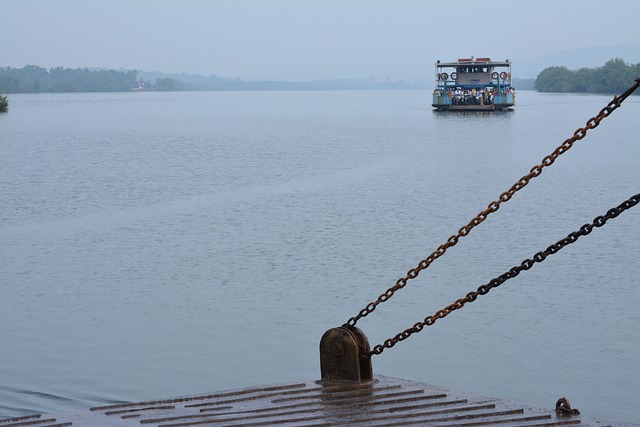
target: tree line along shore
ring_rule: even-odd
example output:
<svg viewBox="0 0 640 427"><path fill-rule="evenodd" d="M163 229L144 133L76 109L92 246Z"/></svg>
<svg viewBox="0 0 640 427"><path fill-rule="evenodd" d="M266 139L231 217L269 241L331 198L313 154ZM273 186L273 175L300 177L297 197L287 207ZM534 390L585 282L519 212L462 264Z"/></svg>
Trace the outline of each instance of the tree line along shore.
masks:
<svg viewBox="0 0 640 427"><path fill-rule="evenodd" d="M407 81L376 81L372 79L348 79L301 82L271 81L249 81L215 76L201 76L185 74L172 75L140 72L133 70L122 71L84 68L74 69L60 67L48 69L33 65L28 65L22 68L0 67L0 93L89 92L157 91L290 90L414 90L430 89L432 83ZM546 68L540 72L536 79L522 79L521 89L534 89L540 92L597 93L618 93L625 90L640 73L640 64L627 64L621 59L612 59L600 67L571 70L563 66L555 66ZM6 97L0 97L0 112L6 103Z"/></svg>

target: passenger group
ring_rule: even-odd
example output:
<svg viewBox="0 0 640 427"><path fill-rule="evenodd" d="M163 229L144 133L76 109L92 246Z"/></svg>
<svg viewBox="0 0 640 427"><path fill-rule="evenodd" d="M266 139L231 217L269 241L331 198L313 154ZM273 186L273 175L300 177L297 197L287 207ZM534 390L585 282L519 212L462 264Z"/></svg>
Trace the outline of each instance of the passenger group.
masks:
<svg viewBox="0 0 640 427"><path fill-rule="evenodd" d="M455 88L450 88L447 90L447 94L452 100L452 105L491 105L495 96L498 95L498 88L481 88L463 89L459 87ZM510 86L506 91L506 93L511 93L512 89ZM505 93L503 89L503 94Z"/></svg>

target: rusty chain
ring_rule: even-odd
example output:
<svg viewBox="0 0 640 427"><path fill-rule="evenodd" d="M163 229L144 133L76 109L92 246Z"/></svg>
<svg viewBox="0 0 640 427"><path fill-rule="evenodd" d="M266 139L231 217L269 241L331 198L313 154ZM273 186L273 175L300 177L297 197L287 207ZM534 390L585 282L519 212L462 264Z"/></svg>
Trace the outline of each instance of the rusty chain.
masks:
<svg viewBox="0 0 640 427"><path fill-rule="evenodd" d="M550 154L543 158L540 164L531 168L529 173L523 176L506 191L501 194L497 200L491 202L486 209L482 211L466 225L460 228L457 233L449 237L445 243L441 245L428 256L407 272L406 276L397 280L395 284L379 296L376 301L370 302L358 314L347 321L346 325L355 326L360 319L372 313L378 305L390 299L399 290L405 287L410 279L415 279L421 271L429 267L435 260L444 255L448 248L455 246L461 238L469 234L472 229L481 223L492 213L497 211L502 203L509 201L515 193L523 188L534 178L540 175L545 167L551 166L558 157L570 149L576 141L583 139L586 135L588 130L593 129L599 125L602 120L610 115L629 96L640 86L640 77L636 77L634 84L621 95L613 98L596 116L589 119L584 127L577 129L571 137L567 139Z"/></svg>
<svg viewBox="0 0 640 427"><path fill-rule="evenodd" d="M422 331L425 326L431 326L439 319L446 317L452 312L461 308L466 304L475 301L478 296L487 294L490 290L499 286L508 280L517 276L523 271L531 269L535 263L541 263L549 256L556 253L566 246L575 242L582 236L590 234L595 227L601 227L610 219L615 218L626 210L640 203L640 193L633 196L619 205L607 211L606 215L601 215L595 218L592 223L587 223L557 242L551 245L544 250L536 253L532 258L526 259L519 265L513 267L501 275L478 287L476 291L469 292L465 297L458 299L453 303L438 311L432 316L428 316L422 321L386 340L383 344L377 345L369 352L362 356L368 358L374 355L381 354L385 348L390 348L399 342L404 340L413 334Z"/></svg>

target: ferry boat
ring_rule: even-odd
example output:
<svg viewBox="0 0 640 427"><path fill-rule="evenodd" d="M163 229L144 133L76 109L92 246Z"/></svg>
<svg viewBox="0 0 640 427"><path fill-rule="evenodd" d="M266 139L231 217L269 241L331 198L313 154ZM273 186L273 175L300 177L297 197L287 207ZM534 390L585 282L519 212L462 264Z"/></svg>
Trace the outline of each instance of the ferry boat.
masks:
<svg viewBox="0 0 640 427"><path fill-rule="evenodd" d="M493 61L489 58L472 58L461 58L454 62L443 62L437 61L435 65L435 88L433 94L432 106L438 110L456 111L492 111L496 110L507 111L515 105L515 90L511 84L511 63L508 59L504 61Z"/></svg>

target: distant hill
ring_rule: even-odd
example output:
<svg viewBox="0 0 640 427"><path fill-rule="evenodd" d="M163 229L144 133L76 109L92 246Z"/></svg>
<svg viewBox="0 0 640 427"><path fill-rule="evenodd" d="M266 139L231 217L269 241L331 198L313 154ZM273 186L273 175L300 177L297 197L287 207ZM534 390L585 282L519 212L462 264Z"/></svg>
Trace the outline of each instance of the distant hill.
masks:
<svg viewBox="0 0 640 427"><path fill-rule="evenodd" d="M513 87L518 89L519 90L535 90L535 85L536 79L533 78L529 79L525 79L513 78L512 83Z"/></svg>
<svg viewBox="0 0 640 427"><path fill-rule="evenodd" d="M553 66L564 66L571 70L576 70L582 68L592 68L601 66L613 58L619 58L624 60L625 62L635 64L640 62L640 43L629 43L620 45L576 49L553 52L534 59L517 58L513 58L513 76L521 79L536 78L540 72L546 68Z"/></svg>
<svg viewBox="0 0 640 427"><path fill-rule="evenodd" d="M0 92L8 93L31 92L81 92L104 91L155 90L175 91L180 90L375 90L431 90L434 81L408 80L392 81L377 81L372 78L353 78L335 79L301 82L245 80L220 76L213 74L207 76L183 73L167 73L155 71L93 69L89 68L73 69L58 67L49 70L33 65L27 65L20 69L0 66ZM578 70L584 68L599 68L612 59L620 59L629 64L640 64L640 43L635 42L620 45L567 50L550 53L537 58L512 58L514 88L534 91L536 79L543 70L552 67L564 67L568 70Z"/></svg>
<svg viewBox="0 0 640 427"><path fill-rule="evenodd" d="M146 81L154 81L158 79L165 79L167 78L177 80L187 84L200 85L204 85L212 83L216 83L240 81L239 79L221 77L214 74L208 76L202 75L184 73L167 73L156 71L148 71L138 70L138 77Z"/></svg>
<svg viewBox="0 0 640 427"><path fill-rule="evenodd" d="M182 83L179 90L213 91L238 90L278 90L282 91L293 90L410 90L430 88L432 83L425 83L410 81L385 81L381 82L370 79L357 79L351 78L323 80L300 82L279 81L245 80L238 78L221 77L214 74L208 76L184 73L174 74L160 72L138 71L139 78L152 84L162 81L174 81Z"/></svg>

